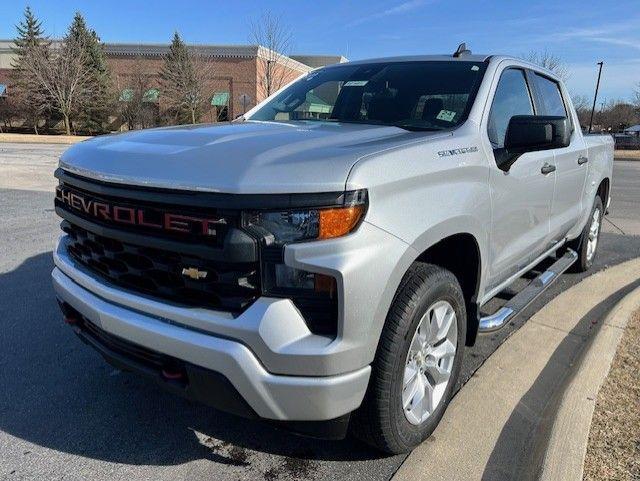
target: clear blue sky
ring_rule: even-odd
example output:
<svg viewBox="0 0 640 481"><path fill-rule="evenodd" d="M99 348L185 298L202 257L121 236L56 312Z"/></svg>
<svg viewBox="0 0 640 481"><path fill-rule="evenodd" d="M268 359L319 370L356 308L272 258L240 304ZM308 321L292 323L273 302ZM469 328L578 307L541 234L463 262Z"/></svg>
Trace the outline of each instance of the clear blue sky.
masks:
<svg viewBox="0 0 640 481"><path fill-rule="evenodd" d="M570 69L569 89L575 94L592 95L595 82L597 61L605 60L601 92L603 98L629 100L640 79L640 7L640 0L622 2L575 0L454 1L446 0L374 0L360 1L338 0L237 0L233 1L159 0L152 1L130 0L75 1L71 0L5 0L0 3L0 38L13 38L24 8L28 3L43 22L47 33L53 37L63 36L75 10L80 10L105 42L168 42L174 30L178 30L188 43L247 44L250 20L266 9L280 15L293 32L293 53L342 54L351 59L393 55L453 52L459 42L464 41L475 52L519 55L546 49L562 58Z"/></svg>

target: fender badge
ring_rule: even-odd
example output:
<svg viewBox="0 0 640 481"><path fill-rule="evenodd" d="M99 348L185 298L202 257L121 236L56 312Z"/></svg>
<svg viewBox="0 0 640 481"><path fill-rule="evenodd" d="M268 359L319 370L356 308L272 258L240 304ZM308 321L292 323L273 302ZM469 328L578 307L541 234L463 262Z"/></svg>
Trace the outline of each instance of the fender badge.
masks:
<svg viewBox="0 0 640 481"><path fill-rule="evenodd" d="M470 147L458 148L456 149L439 151L437 156L444 157L449 156L470 153L479 151L477 146L472 146Z"/></svg>
<svg viewBox="0 0 640 481"><path fill-rule="evenodd" d="M182 271L182 275L190 278L196 280L204 279L207 277L208 273L207 271L201 271L194 267L191 267L187 268L183 268Z"/></svg>

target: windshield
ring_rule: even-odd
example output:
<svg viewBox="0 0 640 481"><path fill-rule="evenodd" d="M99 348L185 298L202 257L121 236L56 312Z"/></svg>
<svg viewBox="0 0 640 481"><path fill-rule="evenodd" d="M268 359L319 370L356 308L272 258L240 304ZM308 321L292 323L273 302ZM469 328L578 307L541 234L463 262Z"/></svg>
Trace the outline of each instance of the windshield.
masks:
<svg viewBox="0 0 640 481"><path fill-rule="evenodd" d="M336 121L398 126L411 130L440 130L455 127L464 121L470 109L485 70L485 64L481 62L449 61L410 61L334 66L315 71L288 87L251 115L250 120L273 121Z"/></svg>

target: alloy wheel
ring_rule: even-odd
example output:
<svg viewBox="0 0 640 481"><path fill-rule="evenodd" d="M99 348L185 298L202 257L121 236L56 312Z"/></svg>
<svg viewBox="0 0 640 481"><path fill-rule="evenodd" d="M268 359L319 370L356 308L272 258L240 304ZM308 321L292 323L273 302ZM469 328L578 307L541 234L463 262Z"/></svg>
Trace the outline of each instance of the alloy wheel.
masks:
<svg viewBox="0 0 640 481"><path fill-rule="evenodd" d="M600 227L601 218L600 217L600 211L597 207L593 213L591 223L588 234L587 243L587 249L586 256L588 261L592 260L595 254L598 242Z"/></svg>
<svg viewBox="0 0 640 481"><path fill-rule="evenodd" d="M442 300L431 305L423 316L418 324L410 345L405 364L402 392L402 407L406 418L412 425L420 425L431 415L442 401L451 377L457 346L458 325L455 310L449 302Z"/></svg>

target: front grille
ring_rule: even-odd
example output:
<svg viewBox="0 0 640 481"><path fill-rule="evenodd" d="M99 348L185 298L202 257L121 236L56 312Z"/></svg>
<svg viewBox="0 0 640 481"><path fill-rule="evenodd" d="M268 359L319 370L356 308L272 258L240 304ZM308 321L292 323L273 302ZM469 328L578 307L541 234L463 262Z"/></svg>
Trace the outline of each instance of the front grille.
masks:
<svg viewBox="0 0 640 481"><path fill-rule="evenodd" d="M62 221L62 229L69 235L68 252L80 264L112 283L133 291L168 300L179 304L201 306L238 312L244 309L260 295L259 271L257 262L239 262L227 263L188 254L123 242L117 239L99 235L66 221ZM190 269L194 272L200 272L200 278L193 279L183 274L183 269Z"/></svg>
<svg viewBox="0 0 640 481"><path fill-rule="evenodd" d="M85 178L57 169L56 175L60 180L55 199L55 211L63 219L61 227L68 234L67 245L69 256L93 274L114 285L132 292L186 306L205 307L239 314L261 295L289 298L297 307L312 333L337 336L338 318L338 298L335 292L331 293L300 289L292 290L272 289L273 265L284 263L283 246L269 246L263 234L243 227L242 212L271 208L275 210L306 206L324 207L344 204L349 193L303 194L232 194L171 190L140 186L132 187Z"/></svg>

